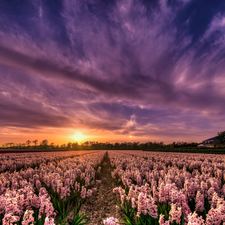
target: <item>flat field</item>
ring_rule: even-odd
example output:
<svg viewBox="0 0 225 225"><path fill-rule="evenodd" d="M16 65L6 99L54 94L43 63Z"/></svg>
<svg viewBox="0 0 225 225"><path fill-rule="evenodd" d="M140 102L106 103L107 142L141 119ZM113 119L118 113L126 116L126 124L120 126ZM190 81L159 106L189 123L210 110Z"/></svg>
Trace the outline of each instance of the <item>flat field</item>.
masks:
<svg viewBox="0 0 225 225"><path fill-rule="evenodd" d="M106 151L101 150L89 151L46 152L14 153L0 154L0 224L74 224L117 224L121 223L134 225L139 224L189 224L225 224L225 159L224 155L160 152L124 151L120 150Z"/></svg>

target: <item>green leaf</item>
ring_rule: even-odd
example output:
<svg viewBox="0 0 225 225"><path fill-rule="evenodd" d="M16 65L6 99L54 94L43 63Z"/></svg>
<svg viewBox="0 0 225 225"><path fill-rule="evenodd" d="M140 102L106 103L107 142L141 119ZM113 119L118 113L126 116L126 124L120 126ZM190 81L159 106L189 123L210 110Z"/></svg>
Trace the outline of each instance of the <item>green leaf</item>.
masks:
<svg viewBox="0 0 225 225"><path fill-rule="evenodd" d="M87 224L91 222L87 222L81 223L83 219L84 220L87 216L88 215L82 215L84 214L78 215L74 214L74 219L73 217L72 225L78 225ZM76 210L75 211L76 213Z"/></svg>
<svg viewBox="0 0 225 225"><path fill-rule="evenodd" d="M58 201L58 208L59 210L61 215L63 215L63 213L60 206L60 203Z"/></svg>
<svg viewBox="0 0 225 225"><path fill-rule="evenodd" d="M136 216L136 214L134 214L135 223L138 224L138 220Z"/></svg>
<svg viewBox="0 0 225 225"><path fill-rule="evenodd" d="M80 223L80 225L89 224L91 222L83 222L85 223Z"/></svg>
<svg viewBox="0 0 225 225"><path fill-rule="evenodd" d="M72 206L73 205L70 205L66 212L65 217L67 216Z"/></svg>
<svg viewBox="0 0 225 225"><path fill-rule="evenodd" d="M127 224L127 222L123 221L119 222L116 223L123 224Z"/></svg>
<svg viewBox="0 0 225 225"><path fill-rule="evenodd" d="M146 225L142 219L140 215L140 220L142 225Z"/></svg>
<svg viewBox="0 0 225 225"><path fill-rule="evenodd" d="M128 216L124 215L124 216L128 223L126 224L133 225L134 225L130 218Z"/></svg>

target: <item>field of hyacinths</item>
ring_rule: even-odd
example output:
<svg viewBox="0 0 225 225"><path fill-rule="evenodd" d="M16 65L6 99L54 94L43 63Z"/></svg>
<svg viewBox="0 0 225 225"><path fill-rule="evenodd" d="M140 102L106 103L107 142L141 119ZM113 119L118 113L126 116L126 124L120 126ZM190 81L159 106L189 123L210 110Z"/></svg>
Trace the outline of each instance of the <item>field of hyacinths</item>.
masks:
<svg viewBox="0 0 225 225"><path fill-rule="evenodd" d="M90 197L97 189L92 187L96 183L101 183L97 178L101 168L99 166L104 156L105 152L101 151L81 151L79 152L57 152L57 154L49 153L29 153L5 154L0 156L0 224L6 225L15 224L20 224L24 225L31 224L55 224L55 219L58 218L58 224L65 224L65 219L71 207L74 207L74 212L73 225L77 224L81 224L85 216L78 214L80 208L86 197Z"/></svg>
<svg viewBox="0 0 225 225"><path fill-rule="evenodd" d="M123 211L125 218L124 224L158 224L162 225L177 224L182 224L195 225L199 224L214 225L225 224L225 159L223 155L186 154L182 153L161 153L157 152L145 153L141 152L137 153L127 154L118 153L111 151L109 155L111 166L115 168L112 175L117 183L117 187L112 191L120 197L116 205ZM110 218L109 224L116 224L117 218Z"/></svg>
<svg viewBox="0 0 225 225"><path fill-rule="evenodd" d="M66 218L70 210L74 210L74 215L71 224L76 225L88 224L85 220L86 215L78 213L86 198L91 198L94 193L98 191L97 185L101 185L101 164L104 158L108 158L110 162L110 172L117 187L111 190L117 195L117 202L115 202L115 210L120 210L123 214L125 220L121 221L114 217L103 218L103 224L108 225L126 224L133 225L145 225L150 224L171 225L180 224L195 225L199 224L214 225L225 224L225 157L221 155L214 155L175 153L152 152L148 153L140 151L70 151L72 152L42 153L18 153L0 155L0 224L7 225L16 224L21 225L35 224L39 225L58 224L66 224Z"/></svg>

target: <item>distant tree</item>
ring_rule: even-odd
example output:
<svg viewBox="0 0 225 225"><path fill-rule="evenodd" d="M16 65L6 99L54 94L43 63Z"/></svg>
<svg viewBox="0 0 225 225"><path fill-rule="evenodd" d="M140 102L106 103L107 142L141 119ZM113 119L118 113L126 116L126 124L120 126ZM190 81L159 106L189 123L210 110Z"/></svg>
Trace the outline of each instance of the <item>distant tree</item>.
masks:
<svg viewBox="0 0 225 225"><path fill-rule="evenodd" d="M22 145L22 148L24 148L26 147L26 143L22 143L21 147Z"/></svg>
<svg viewBox="0 0 225 225"><path fill-rule="evenodd" d="M10 147L11 148L14 144L15 143L8 143Z"/></svg>
<svg viewBox="0 0 225 225"><path fill-rule="evenodd" d="M54 143L53 142L50 144L51 148L54 148Z"/></svg>
<svg viewBox="0 0 225 225"><path fill-rule="evenodd" d="M115 144L114 142L114 149L118 150L120 146L120 144L116 142Z"/></svg>
<svg viewBox="0 0 225 225"><path fill-rule="evenodd" d="M10 147L11 148L13 144L14 146L14 143L9 142L11 143L5 143L6 148Z"/></svg>
<svg viewBox="0 0 225 225"><path fill-rule="evenodd" d="M28 147L29 148L31 141L29 140L27 140L26 143Z"/></svg>
<svg viewBox="0 0 225 225"><path fill-rule="evenodd" d="M87 147L89 145L89 141L85 141L87 142L83 142L82 145Z"/></svg>
<svg viewBox="0 0 225 225"><path fill-rule="evenodd" d="M78 148L78 143L77 142L73 142L72 145L72 149L74 149L74 150Z"/></svg>
<svg viewBox="0 0 225 225"><path fill-rule="evenodd" d="M137 150L138 148L138 146L139 142L133 142L133 149Z"/></svg>
<svg viewBox="0 0 225 225"><path fill-rule="evenodd" d="M60 149L66 149L66 144L62 144L61 146L60 144Z"/></svg>
<svg viewBox="0 0 225 225"><path fill-rule="evenodd" d="M41 146L46 147L48 147L48 140L46 139L41 142Z"/></svg>
<svg viewBox="0 0 225 225"><path fill-rule="evenodd" d="M215 141L219 144L224 145L225 143L225 131L221 132L218 132L218 136L216 136Z"/></svg>
<svg viewBox="0 0 225 225"><path fill-rule="evenodd" d="M34 140L33 143L35 144L35 148L36 148L38 141L39 140Z"/></svg>
<svg viewBox="0 0 225 225"><path fill-rule="evenodd" d="M67 148L70 149L72 145L72 143L70 142L67 143Z"/></svg>

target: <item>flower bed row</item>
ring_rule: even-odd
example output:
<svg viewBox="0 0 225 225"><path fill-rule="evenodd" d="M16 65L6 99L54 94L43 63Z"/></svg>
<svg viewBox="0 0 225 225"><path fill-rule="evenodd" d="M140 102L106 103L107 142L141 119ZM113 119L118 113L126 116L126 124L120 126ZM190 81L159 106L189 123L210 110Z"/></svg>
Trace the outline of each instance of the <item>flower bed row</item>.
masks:
<svg viewBox="0 0 225 225"><path fill-rule="evenodd" d="M111 166L115 168L112 175L116 182L118 187L113 190L119 196L118 207L123 211L125 218L124 224L158 224L162 225L175 224L210 224L219 225L225 222L225 203L224 199L225 195L225 159L220 156L199 154L165 153L156 153L130 152L123 153L110 151L109 155Z"/></svg>
<svg viewBox="0 0 225 225"><path fill-rule="evenodd" d="M58 218L60 224L65 224L65 219L71 207L74 207L74 217L73 224L81 224L85 216L78 214L80 208L86 197L90 197L97 189L92 186L97 183L101 182L98 178L98 174L101 169L99 166L104 156L105 152L95 152L97 153L88 154L81 157L66 158L61 160L48 161L47 163L41 163L39 167L23 169L12 172L8 171L0 174L0 224L6 225L11 224L20 224L24 225L29 224L54 224L56 216Z"/></svg>
<svg viewBox="0 0 225 225"><path fill-rule="evenodd" d="M37 153L37 152L17 153L8 153L0 154L0 173L8 171L12 172L15 170L26 169L30 167L34 168L34 167L38 166L42 163L46 163L52 161L56 161L64 159L70 157L74 157L85 154L89 154L97 151L69 151L65 152L61 151L63 152L41 152Z"/></svg>

